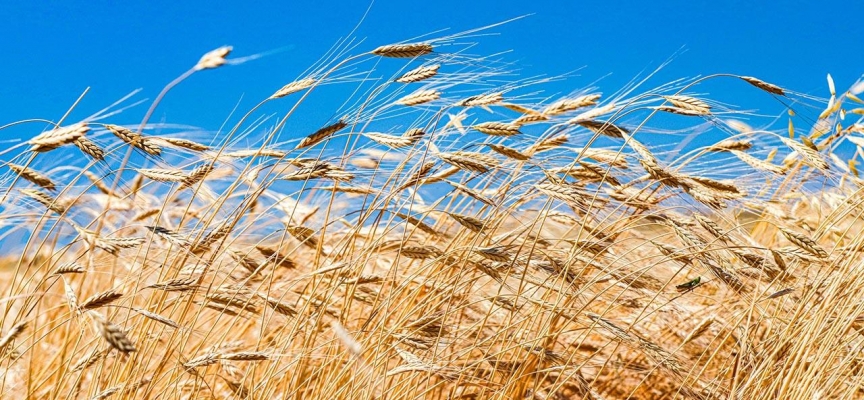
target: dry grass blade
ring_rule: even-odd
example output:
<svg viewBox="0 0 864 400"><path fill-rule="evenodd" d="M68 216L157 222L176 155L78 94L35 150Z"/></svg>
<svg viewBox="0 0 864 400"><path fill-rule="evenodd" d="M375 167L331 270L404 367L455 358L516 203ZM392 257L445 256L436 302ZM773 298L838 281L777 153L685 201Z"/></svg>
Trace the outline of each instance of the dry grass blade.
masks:
<svg viewBox="0 0 864 400"><path fill-rule="evenodd" d="M854 398L860 394L864 312L857 295L864 287L858 270L864 260L860 160L864 154L863 79L827 99L791 91L746 76L751 95L773 99L755 109L700 95L723 88L727 73L659 82L653 72L613 88L568 87L571 74L517 77L520 67L497 54L476 56L474 40L489 35L472 30L356 54L359 39L343 39L295 80L209 125L225 127L205 132L168 119L150 124L165 94L196 71L265 58L266 53L230 60L227 47L210 53L160 91L141 125L102 125L132 107L126 98L91 114L90 122L49 129L26 143L9 142L0 200L0 283L4 315L0 322L0 398L278 398L589 399ZM45 120L34 117L5 125L12 132ZM782 110L796 125L776 124Z"/></svg>

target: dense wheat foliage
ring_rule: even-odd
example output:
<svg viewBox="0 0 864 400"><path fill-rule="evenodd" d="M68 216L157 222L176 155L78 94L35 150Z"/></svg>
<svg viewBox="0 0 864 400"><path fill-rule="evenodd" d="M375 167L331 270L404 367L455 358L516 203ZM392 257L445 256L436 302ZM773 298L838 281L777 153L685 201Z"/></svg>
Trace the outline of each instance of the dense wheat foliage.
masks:
<svg viewBox="0 0 864 400"><path fill-rule="evenodd" d="M4 253L0 329L0 396L7 398L70 399L472 399L863 398L861 353L864 342L862 199L855 160L863 156L861 82L838 94L830 77L827 102L750 76L718 74L651 87L643 81L609 91L572 87L566 78L519 78L507 62L466 53L473 31L449 37L375 47L345 40L299 77L274 84L274 91L244 115L234 115L220 132L195 132L149 121L161 99L188 76L215 74L232 63L230 46L212 51L165 88L138 124L123 124L138 108L127 109L126 99L83 121L19 121L34 133L3 153L0 206ZM758 114L703 95L702 84L740 85L777 108ZM692 133L699 140L677 143Z"/></svg>

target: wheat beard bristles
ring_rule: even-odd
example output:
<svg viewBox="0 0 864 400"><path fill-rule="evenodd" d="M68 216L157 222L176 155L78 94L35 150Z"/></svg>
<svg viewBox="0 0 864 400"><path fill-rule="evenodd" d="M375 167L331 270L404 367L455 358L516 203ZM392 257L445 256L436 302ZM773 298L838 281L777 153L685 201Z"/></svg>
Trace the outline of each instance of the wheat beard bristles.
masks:
<svg viewBox="0 0 864 400"><path fill-rule="evenodd" d="M0 183L0 281L4 314L0 322L0 398L306 398L617 399L621 398L768 399L854 398L861 386L864 238L864 182L856 166L864 154L864 81L837 89L829 76L826 100L752 78L720 73L659 83L641 79L602 89L569 74L518 76L525 66L502 59L507 53L476 55L475 40L494 36L474 30L413 43L373 47L358 39L342 39L311 66L289 66L295 75L262 77L276 84L205 131L168 120L173 111L152 115L169 89L192 74L199 82L230 71L198 72L265 56L228 59L230 47L210 51L161 91L140 125L118 125L138 118L125 98L79 123L65 118L86 113L79 102L55 124L8 141ZM726 102L735 97L712 95L730 83L766 100L757 110ZM10 134L45 122L36 117L5 124ZM781 110L798 126L776 123Z"/></svg>

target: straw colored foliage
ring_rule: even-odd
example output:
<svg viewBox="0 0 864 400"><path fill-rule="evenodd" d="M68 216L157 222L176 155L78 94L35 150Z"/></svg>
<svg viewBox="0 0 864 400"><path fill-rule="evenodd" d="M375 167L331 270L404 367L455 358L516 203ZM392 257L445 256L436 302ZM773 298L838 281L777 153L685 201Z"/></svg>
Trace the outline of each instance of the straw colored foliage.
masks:
<svg viewBox="0 0 864 400"><path fill-rule="evenodd" d="M857 93L833 93L830 106L758 78L720 74L650 86L651 78L624 88L579 88L579 77L522 80L507 62L471 55L469 40L490 37L469 32L444 38L367 48L331 49L314 70L296 79L260 76L279 91L261 94L262 105L231 119L219 133L172 131L172 124L152 124L118 125L138 109L124 109L122 121L64 121L34 130L6 153L0 181L0 219L3 223L2 314L0 321L0 397L52 399L119 398L154 399L566 399L771 399L864 398L861 350L864 345L864 291L861 181L855 168L864 141L848 108ZM713 83L741 85L772 110L742 115ZM234 68L231 46L206 53L182 78L202 70ZM793 137L770 116L789 107L797 113ZM299 104L319 95L324 85L330 92L312 108ZM746 119L761 129L732 130ZM805 114L829 109L820 119Z"/></svg>

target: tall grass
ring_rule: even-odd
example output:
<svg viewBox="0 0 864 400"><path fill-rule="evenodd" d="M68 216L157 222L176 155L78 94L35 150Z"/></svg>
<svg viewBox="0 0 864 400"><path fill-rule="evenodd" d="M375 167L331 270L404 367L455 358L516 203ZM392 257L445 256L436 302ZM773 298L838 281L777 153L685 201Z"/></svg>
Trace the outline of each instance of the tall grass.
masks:
<svg viewBox="0 0 864 400"><path fill-rule="evenodd" d="M719 74L646 88L646 79L607 95L592 87L546 98L540 87L568 85L564 77L519 79L506 61L466 54L471 33L362 50L358 43L344 40L294 81L287 83L220 132L204 134L150 121L163 97L188 76L230 64L231 48L215 49L165 88L138 124L115 123L126 99L83 121L19 121L16 125L51 127L3 153L10 161L0 183L4 246L19 250L5 255L0 343L0 392L3 398L469 399L770 398L862 398L861 361L864 321L860 181L853 159L836 150L863 144L858 82L849 92L836 94L831 81L828 102L753 77ZM789 126L699 94L702 87L715 81L746 87L790 114ZM335 116L310 127L310 116L323 106ZM693 143L671 143L692 132L701 132Z"/></svg>

